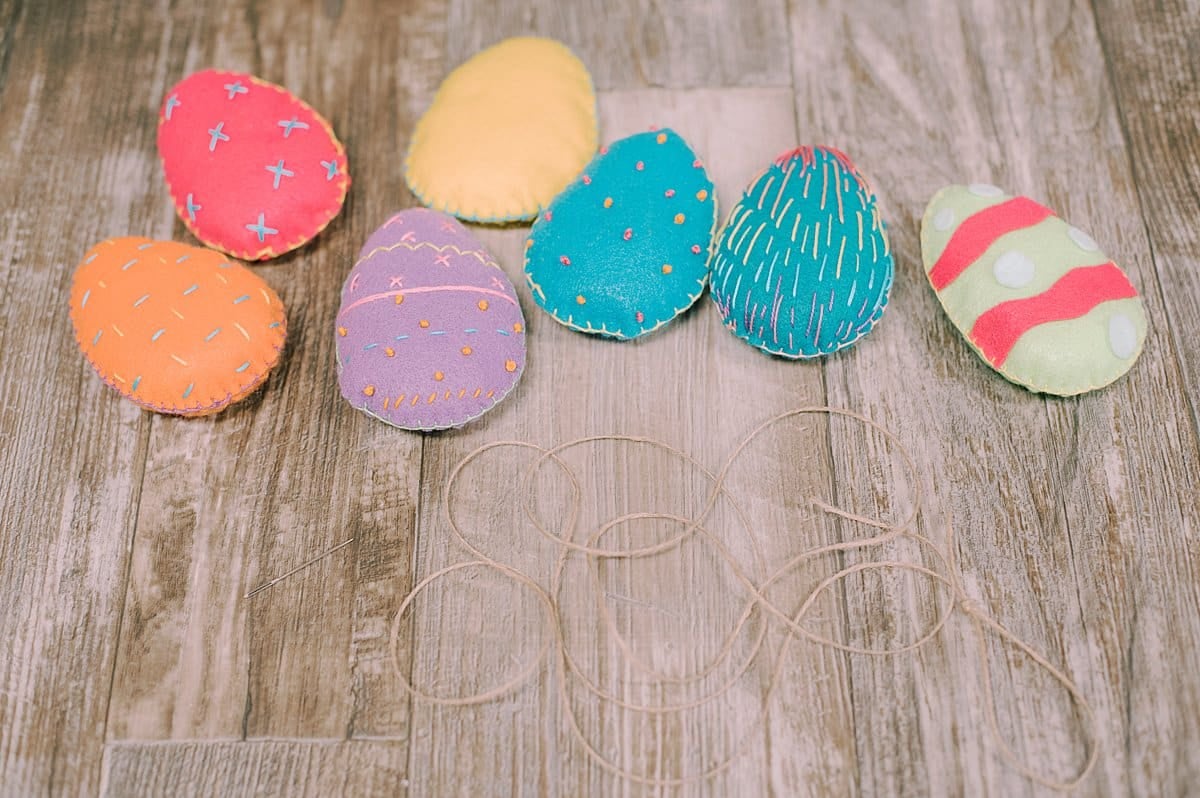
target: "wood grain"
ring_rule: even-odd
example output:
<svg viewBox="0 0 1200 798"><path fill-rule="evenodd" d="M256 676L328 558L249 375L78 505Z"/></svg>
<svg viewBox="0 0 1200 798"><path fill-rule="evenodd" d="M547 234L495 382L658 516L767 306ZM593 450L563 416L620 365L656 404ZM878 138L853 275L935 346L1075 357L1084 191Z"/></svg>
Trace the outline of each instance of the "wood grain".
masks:
<svg viewBox="0 0 1200 798"><path fill-rule="evenodd" d="M1200 353L1188 335L1200 313L1200 236L1193 221L1200 212L1200 143L1194 110L1200 103L1200 63L1195 50L1200 37L1200 5L1185 2L1160 5L1097 3L1096 22L1118 105L1120 120L1154 266L1143 288L1159 297L1158 335L1179 374L1173 384L1178 415L1161 436L1168 442L1159 455L1176 466L1165 478L1168 491L1151 491L1159 465L1148 461L1130 487L1137 491L1137 506L1154 508L1164 492L1169 496L1159 533L1142 545L1130 565L1141 588L1130 603L1131 651L1125 701L1130 713L1122 742L1130 764L1142 763L1147 792L1186 793L1200 776L1200 749L1161 744L1164 740L1200 738L1200 713L1188 710L1200 705L1200 632L1193 620L1200 610L1200 600L1194 588L1200 560L1195 517L1200 506L1200 486L1193 460L1181 455L1200 427L1196 387L1200 384ZM1149 683L1139 676L1157 669L1160 661L1173 662L1173 667ZM1184 407L1190 412L1191 430L1181 421ZM1188 579L1194 589L1178 589Z"/></svg>
<svg viewBox="0 0 1200 798"><path fill-rule="evenodd" d="M385 796L405 793L404 743L352 741L273 741L209 743L185 742L115 744L106 749L104 776L105 794L115 796L178 795L181 789L192 795L248 795L259 796L292 795L332 795Z"/></svg>
<svg viewBox="0 0 1200 798"><path fill-rule="evenodd" d="M92 99L105 91L106 76L130 68L121 51L152 48L159 32L153 24L127 24L116 33L97 17L79 13L59 22L54 9L42 4L6 5L0 123L3 140L0 282L4 299L0 332L0 562L0 634L5 642L0 662L0 794L95 794L131 541L151 420L83 372L64 302L72 270L86 244L130 225L141 227L169 217L157 203L146 201L139 188L153 180L153 159L143 155L153 143L153 127L135 123L151 115L139 93L114 93L103 107L93 107ZM75 144L66 150L48 130L77 130ZM136 121L129 130L109 125L115 119ZM61 61L54 54L69 47L76 57Z"/></svg>
<svg viewBox="0 0 1200 798"><path fill-rule="evenodd" d="M450 0L448 18L447 69L456 66L481 49L512 35L545 35L563 41L587 64L599 89L661 88L754 87L789 85L789 54L783 0L689 0L667 3L650 0L572 0L502 0L484 5L466 0Z"/></svg>
<svg viewBox="0 0 1200 798"><path fill-rule="evenodd" d="M752 424L789 407L827 403L858 409L889 426L919 458L923 532L941 536L949 518L968 594L1074 678L1096 711L1100 760L1078 795L1187 795L1200 776L1199 355L1189 336L1200 320L1198 87L1196 2L996 5L989 2L732 2L372 0L131 4L0 1L0 640L0 796L79 795L1046 795L1001 761L987 735L979 668L990 668L1002 735L1044 775L1065 777L1084 757L1084 720L1059 687L1010 646L989 638L985 662L961 619L914 657L869 658L793 643L759 724L771 668L756 663L713 705L662 719L622 709L565 682L583 735L620 769L666 781L703 771L748 744L726 771L681 789L644 787L609 773L588 757L562 717L559 668L544 663L528 685L482 707L439 708L409 697L394 673L389 635L397 608L416 580L470 556L454 541L443 514L449 470L478 445L507 438L551 445L596 432L650 435L691 454L696 465L644 447L594 444L566 456L586 481L583 522L639 510L692 513L707 495L708 479ZM796 143L830 143L850 153L878 190L896 258L898 279L885 320L854 349L822 362L792 363L759 355L723 330L707 297L675 324L634 344L606 342L567 331L532 306L521 275L524 227L476 229L517 285L528 322L529 366L512 399L464 430L420 437L391 429L349 409L337 394L331 332L339 288L363 240L394 210L413 205L399 169L410 131L446 72L483 46L519 32L559 37L586 61L597 82L604 141L656 125L674 126L703 157L717 185L722 219L758 169ZM286 85L325 114L346 143L355 181L345 211L310 247L256 268L288 304L291 338L280 368L251 400L213 418L187 421L145 414L94 379L73 344L64 301L77 257L100 238L131 233L191 241L168 203L154 148L155 111L165 89L190 71L211 65L248 70ZM922 274L917 230L925 202L941 184L979 180L1038 198L1095 236L1144 294L1152 332L1129 377L1098 393L1066 400L1032 396L985 369L943 315ZM752 445L728 482L751 528L723 498L709 526L745 562L779 562L800 550L865 534L812 510L809 497L885 518L900 518L918 497L887 443L844 422L801 419ZM494 573L464 570L429 588L399 624L398 659L406 679L439 696L463 695L501 683L533 658L548 631L536 598ZM667 555L599 568L599 598L633 651L671 674L694 672L716 653L745 600L731 575L701 539ZM532 529L514 500L528 456L494 453L466 471L455 496L466 534L483 550L549 586L558 549ZM861 575L825 593L810 620L815 630L858 645L897 645L928 624L943 594L918 578ZM568 641L584 672L627 701L679 701L688 690L645 691L600 621L584 561L572 557L560 599ZM785 608L854 556L828 556L788 577L771 594ZM768 655L780 651L781 631L755 617L733 648L741 656L764 627ZM609 543L662 539L673 528L645 522L613 531ZM549 515L568 498L564 478L550 469L540 481ZM251 597L245 594L351 538L349 544ZM884 553L919 561L923 553L904 545Z"/></svg>

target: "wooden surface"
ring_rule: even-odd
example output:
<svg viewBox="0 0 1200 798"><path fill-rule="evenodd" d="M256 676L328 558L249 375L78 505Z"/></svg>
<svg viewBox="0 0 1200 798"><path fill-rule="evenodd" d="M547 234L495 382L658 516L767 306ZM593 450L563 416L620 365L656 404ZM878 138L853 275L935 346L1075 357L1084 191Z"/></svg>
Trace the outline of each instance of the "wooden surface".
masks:
<svg viewBox="0 0 1200 798"><path fill-rule="evenodd" d="M1081 712L1026 656L992 638L983 663L961 617L914 657L868 658L794 644L762 727L753 726L769 674L753 668L716 704L656 722L572 692L582 732L618 765L660 779L697 773L751 740L727 772L685 789L646 789L597 768L567 729L550 668L528 686L483 707L438 708L410 699L393 674L388 637L398 604L420 578L467 555L453 544L441 510L448 471L479 444L512 437L547 445L594 433L652 434L715 469L752 424L788 407L826 403L858 410L887 425L919 456L928 531L952 517L966 592L1073 678L1096 711L1099 762L1078 794L1185 796L1200 785L1200 347L1200 5L1195 0L1002 3L740 0L559 0L79 3L0 0L0 761L0 795L1038 795L1046 792L1003 764L988 737L977 671L990 668L1003 736L1046 777L1067 777L1085 755ZM853 350L820 363L787 363L757 354L724 331L707 299L675 325L633 345L591 340L548 321L518 282L528 319L529 367L513 398L466 430L427 437L396 431L350 410L336 391L332 330L339 288L363 239L394 210L413 205L399 168L411 129L447 70L489 42L524 31L559 37L577 51L595 75L605 141L659 123L679 129L706 159L726 210L766 160L797 143L828 143L848 151L873 180L890 226L898 279L882 325ZM154 146L157 106L168 85L208 65L251 71L290 88L326 115L347 145L355 181L345 211L311 247L256 268L288 304L290 345L263 392L214 418L187 421L148 414L119 399L93 376L74 347L65 303L72 269L89 245L114 234L190 240L169 204ZM1066 401L1027 394L984 368L943 316L921 273L917 228L926 200L941 184L979 180L1042 199L1099 240L1143 292L1151 325L1145 353L1128 377L1102 392ZM851 533L801 505L801 495L893 517L914 498L878 441L843 423L804 421L763 442L730 476L770 562ZM535 599L492 573L435 584L401 625L400 662L415 684L444 696L486 689L518 671L546 634ZM687 543L674 557L606 567L602 595L634 649L671 673L687 671L714 654L743 605L730 574L701 544ZM576 453L594 518L632 511L693 512L708 488L695 470L645 450L600 446ZM858 646L895 645L934 614L937 590L899 574L848 579L823 597L814 626ZM526 459L484 458L461 494L461 510L479 547L544 582L556 556L510 503ZM582 664L608 687L632 695L586 591L562 598ZM515 281L520 276L523 229L482 229L479 234ZM777 588L785 607L844 563L830 556ZM355 542L250 599L249 590L351 537ZM627 540L662 530L624 529Z"/></svg>

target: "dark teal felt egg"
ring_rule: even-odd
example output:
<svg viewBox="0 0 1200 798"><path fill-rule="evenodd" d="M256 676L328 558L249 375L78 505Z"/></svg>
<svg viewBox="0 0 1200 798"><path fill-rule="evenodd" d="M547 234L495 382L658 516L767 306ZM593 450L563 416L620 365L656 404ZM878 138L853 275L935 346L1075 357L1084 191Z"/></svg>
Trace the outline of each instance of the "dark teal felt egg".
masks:
<svg viewBox="0 0 1200 798"><path fill-rule="evenodd" d="M772 354L796 359L823 356L852 345L876 324L886 308L895 270L884 223L869 185L848 157L836 150L823 147L803 147L783 155L751 182L730 214L712 255L712 296L728 329L751 345Z"/></svg>
<svg viewBox="0 0 1200 798"><path fill-rule="evenodd" d="M535 303L559 322L576 330L621 339L632 339L658 329L690 307L703 292L708 280L708 257L717 219L713 184L693 150L673 130L665 129L630 136L602 149L580 177L567 187L535 221L527 244L525 270Z"/></svg>

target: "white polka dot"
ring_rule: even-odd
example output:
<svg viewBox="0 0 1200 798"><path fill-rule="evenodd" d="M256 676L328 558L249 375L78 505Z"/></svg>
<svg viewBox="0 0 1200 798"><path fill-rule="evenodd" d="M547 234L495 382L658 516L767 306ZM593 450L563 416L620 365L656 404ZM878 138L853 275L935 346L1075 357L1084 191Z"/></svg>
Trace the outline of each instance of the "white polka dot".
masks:
<svg viewBox="0 0 1200 798"><path fill-rule="evenodd" d="M985 197L995 197L1003 195L1002 189L990 184L976 183L968 186L968 191L976 196Z"/></svg>
<svg viewBox="0 0 1200 798"><path fill-rule="evenodd" d="M1128 359L1135 353L1137 346L1137 331L1135 325L1125 314L1117 313L1110 318L1108 330L1110 348L1117 357L1123 359Z"/></svg>
<svg viewBox="0 0 1200 798"><path fill-rule="evenodd" d="M933 219L934 228L939 231L947 231L954 223L956 218L955 213L952 208L943 208L937 212Z"/></svg>
<svg viewBox="0 0 1200 798"><path fill-rule="evenodd" d="M1098 245L1092 237L1083 231L1073 226L1069 226L1067 232L1072 241L1081 249L1088 252L1094 252L1099 250Z"/></svg>
<svg viewBox="0 0 1200 798"><path fill-rule="evenodd" d="M1035 263L1021 251L1011 250L1004 253L997 258L993 266L993 274L998 283L1009 288L1021 288L1027 285L1033 280L1035 273Z"/></svg>

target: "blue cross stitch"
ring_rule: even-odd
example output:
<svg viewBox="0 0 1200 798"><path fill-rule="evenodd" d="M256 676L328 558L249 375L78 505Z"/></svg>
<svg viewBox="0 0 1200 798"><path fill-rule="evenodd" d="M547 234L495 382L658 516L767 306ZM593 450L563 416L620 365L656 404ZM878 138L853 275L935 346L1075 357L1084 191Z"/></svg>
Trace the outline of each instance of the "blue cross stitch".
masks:
<svg viewBox="0 0 1200 798"><path fill-rule="evenodd" d="M192 193L188 193L186 199L186 208L190 221L195 221L195 212L203 208L202 206L194 202Z"/></svg>
<svg viewBox="0 0 1200 798"><path fill-rule="evenodd" d="M228 99L232 100L239 94L247 94L249 89L242 85L240 81L236 81L231 84L224 84L224 88L228 93Z"/></svg>
<svg viewBox="0 0 1200 798"><path fill-rule="evenodd" d="M294 176L294 171L284 168L284 160L280 159L277 164L264 166L266 170L274 173L273 189L278 190L281 177L285 176L289 177Z"/></svg>
<svg viewBox="0 0 1200 798"><path fill-rule="evenodd" d="M290 120L279 120L276 125L284 128L284 137L288 138L293 129L308 129L309 127L308 123L300 122L295 116Z"/></svg>
<svg viewBox="0 0 1200 798"><path fill-rule="evenodd" d="M333 179L333 177L337 174L338 166L336 158L329 161L320 161L321 165L327 169L327 176L326 178L327 182Z"/></svg>
<svg viewBox="0 0 1200 798"><path fill-rule="evenodd" d="M168 99L165 106L165 120L171 121L173 109L178 106L182 105L181 101L178 99L177 95L171 95Z"/></svg>
<svg viewBox="0 0 1200 798"><path fill-rule="evenodd" d="M222 131L224 122L219 122L215 128L207 130L211 137L209 145L210 152L215 151L216 144L218 140L223 141L229 141L230 137Z"/></svg>
<svg viewBox="0 0 1200 798"><path fill-rule="evenodd" d="M265 226L265 213L259 213L257 224L246 224L245 228L257 234L258 239L260 243L265 242L265 236L278 234L279 230Z"/></svg>

